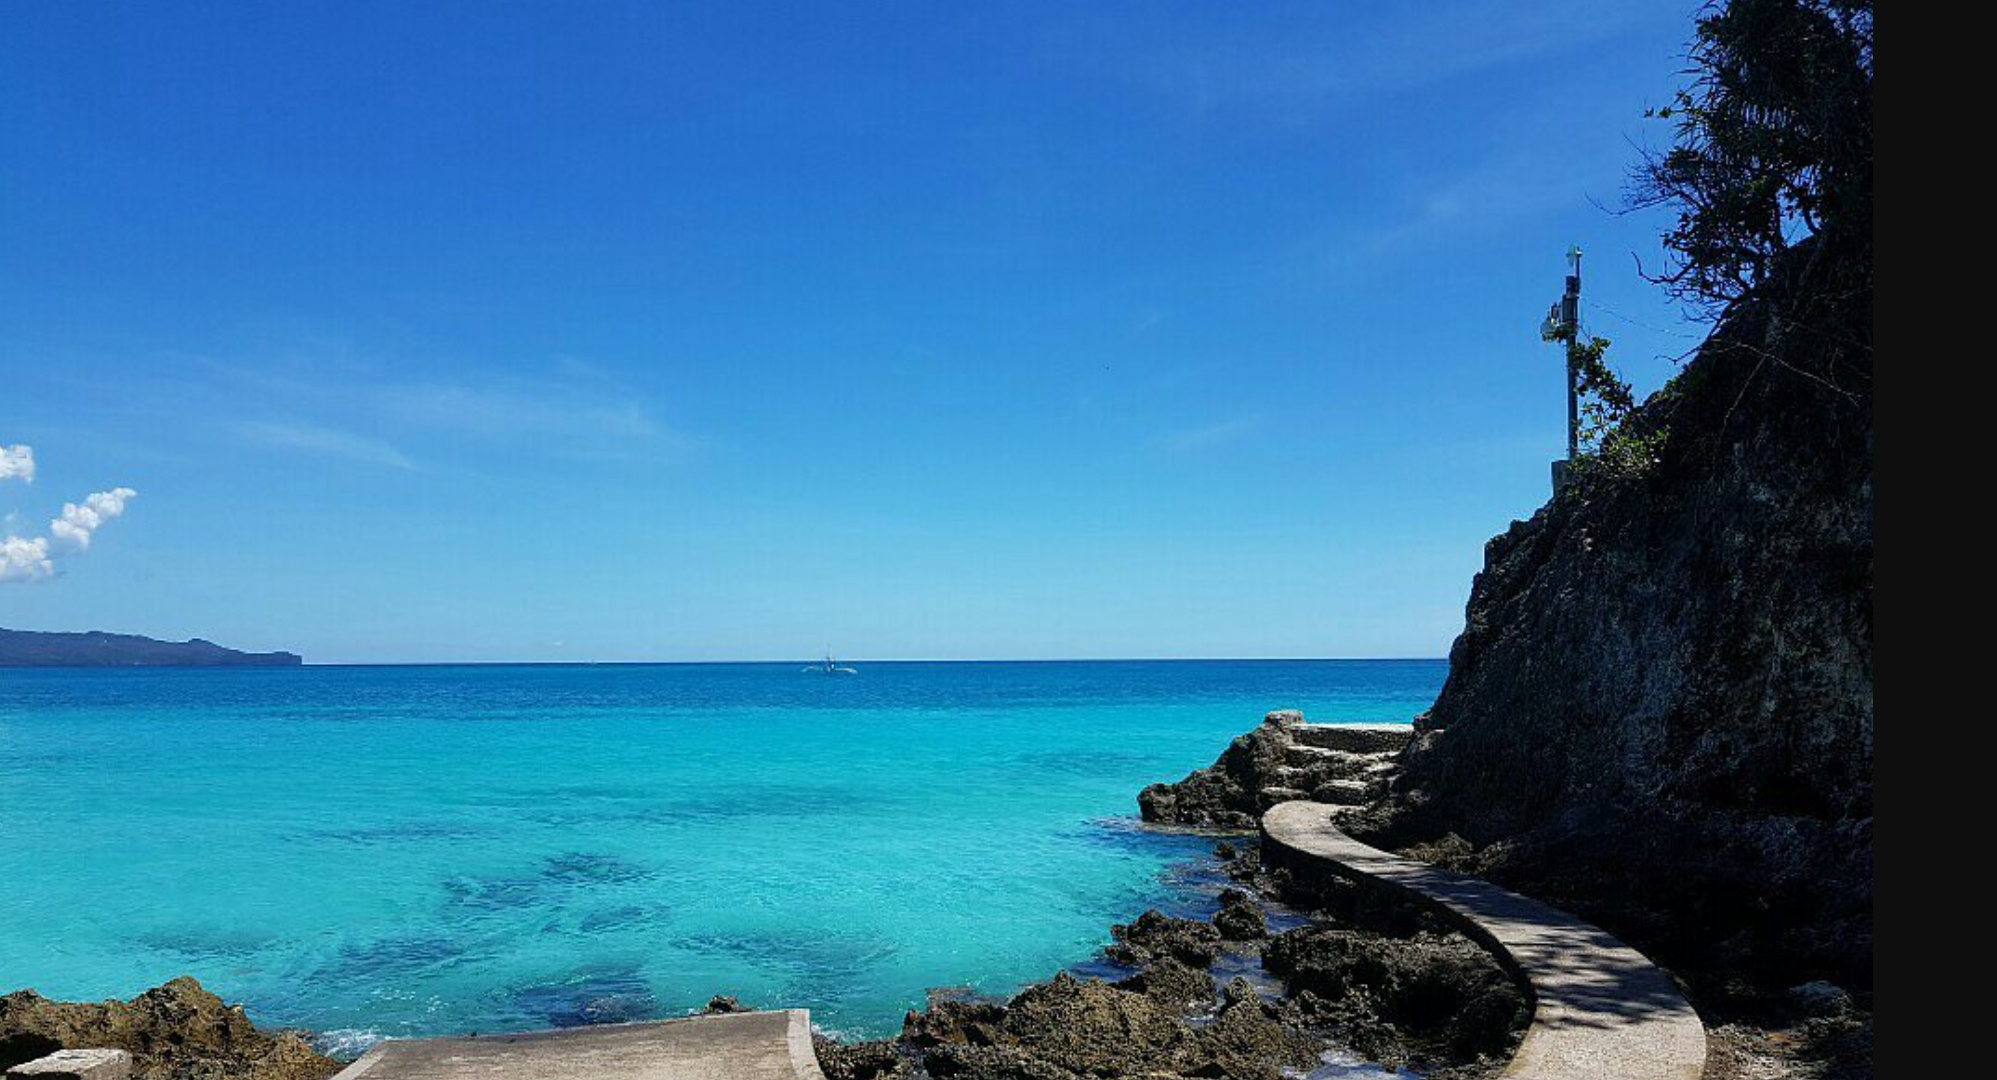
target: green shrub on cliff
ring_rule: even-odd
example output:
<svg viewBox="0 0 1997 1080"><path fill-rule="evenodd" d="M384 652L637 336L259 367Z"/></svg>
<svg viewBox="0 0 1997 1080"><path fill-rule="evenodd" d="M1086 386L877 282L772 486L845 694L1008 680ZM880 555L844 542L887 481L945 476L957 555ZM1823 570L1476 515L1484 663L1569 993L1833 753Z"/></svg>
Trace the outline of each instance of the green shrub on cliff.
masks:
<svg viewBox="0 0 1997 1080"><path fill-rule="evenodd" d="M1656 463L1664 441L1663 429L1630 422L1638 409L1632 388L1608 365L1606 354L1611 342L1598 336L1568 344L1569 359L1575 371L1581 421L1580 454L1570 467L1570 479L1587 489L1597 482L1631 480L1645 475Z"/></svg>

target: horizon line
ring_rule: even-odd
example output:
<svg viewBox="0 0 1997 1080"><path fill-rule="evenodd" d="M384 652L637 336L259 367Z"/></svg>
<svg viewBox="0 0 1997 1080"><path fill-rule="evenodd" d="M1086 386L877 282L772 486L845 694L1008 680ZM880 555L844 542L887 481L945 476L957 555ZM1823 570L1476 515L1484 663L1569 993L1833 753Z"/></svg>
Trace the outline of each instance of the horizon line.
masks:
<svg viewBox="0 0 1997 1080"><path fill-rule="evenodd" d="M1049 658L838 658L841 662L855 664L1061 664L1112 663L1378 663L1447 662L1448 656L1374 656L1266 657L1236 656L1232 657L1075 657ZM493 666L608 667L757 665L819 663L823 658L771 658L695 660L530 660L352 661L317 662L301 660L301 667L436 667Z"/></svg>

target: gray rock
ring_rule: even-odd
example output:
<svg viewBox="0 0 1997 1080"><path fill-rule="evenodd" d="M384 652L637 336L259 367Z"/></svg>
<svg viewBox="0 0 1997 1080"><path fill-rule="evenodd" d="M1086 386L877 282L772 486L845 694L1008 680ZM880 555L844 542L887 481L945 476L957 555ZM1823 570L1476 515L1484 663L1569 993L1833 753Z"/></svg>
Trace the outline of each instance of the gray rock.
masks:
<svg viewBox="0 0 1997 1080"><path fill-rule="evenodd" d="M7 1080L130 1080L133 1062L130 1054L121 1049L66 1049L13 1067L6 1072Z"/></svg>
<svg viewBox="0 0 1997 1080"><path fill-rule="evenodd" d="M820 1069L827 1080L899 1080L912 1074L913 1066L892 1041L881 1040L844 1044L823 1035L813 1035L813 1045Z"/></svg>
<svg viewBox="0 0 1997 1080"><path fill-rule="evenodd" d="M239 1007L226 1003L191 978L181 977L126 1001L82 1002L51 1001L28 989L0 996L0 1068L12 1068L62 1049L104 1048L131 1053L135 1072L148 1077L214 1077L254 1075L259 1080L321 1080L339 1070L339 1063L314 1051L300 1032L259 1030Z"/></svg>
<svg viewBox="0 0 1997 1080"><path fill-rule="evenodd" d="M1221 909L1211 920L1223 939L1234 941L1253 941L1266 937L1268 932L1266 915L1250 894L1238 889L1225 889L1220 895Z"/></svg>
<svg viewBox="0 0 1997 1080"><path fill-rule="evenodd" d="M1316 1022L1343 1034L1358 1051L1378 1060L1398 1061L1410 1050L1436 1060L1466 1061L1506 1053L1530 1018L1531 1005L1489 952L1460 935L1423 932L1404 938L1383 937L1324 925L1289 931L1269 941L1264 966L1284 979L1287 987Z"/></svg>
<svg viewBox="0 0 1997 1080"><path fill-rule="evenodd" d="M1831 1018L1845 1016L1852 1012L1854 1004L1850 994L1834 984L1824 980L1815 980L1790 987L1785 995L1791 1007L1800 1015L1807 1018Z"/></svg>
<svg viewBox="0 0 1997 1080"><path fill-rule="evenodd" d="M1156 1003L1173 1011L1182 1011L1213 1004L1217 988L1210 972L1170 958L1155 960L1136 974L1113 984L1118 989L1145 995Z"/></svg>
<svg viewBox="0 0 1997 1080"><path fill-rule="evenodd" d="M1207 968L1220 954L1220 932L1210 923L1167 916L1154 909L1146 911L1130 924L1114 925L1111 930L1114 943L1105 949L1105 954L1118 963L1141 967L1162 959L1171 959L1195 968Z"/></svg>

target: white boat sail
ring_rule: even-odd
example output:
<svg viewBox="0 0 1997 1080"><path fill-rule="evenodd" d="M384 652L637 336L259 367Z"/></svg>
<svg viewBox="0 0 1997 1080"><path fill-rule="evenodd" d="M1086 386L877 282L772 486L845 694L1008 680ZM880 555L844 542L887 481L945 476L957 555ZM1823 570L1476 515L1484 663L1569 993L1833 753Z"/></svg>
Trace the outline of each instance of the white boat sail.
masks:
<svg viewBox="0 0 1997 1080"><path fill-rule="evenodd" d="M838 674L851 675L859 673L855 667L838 665L828 653L821 663L808 666L801 669L803 672L825 674L829 675Z"/></svg>

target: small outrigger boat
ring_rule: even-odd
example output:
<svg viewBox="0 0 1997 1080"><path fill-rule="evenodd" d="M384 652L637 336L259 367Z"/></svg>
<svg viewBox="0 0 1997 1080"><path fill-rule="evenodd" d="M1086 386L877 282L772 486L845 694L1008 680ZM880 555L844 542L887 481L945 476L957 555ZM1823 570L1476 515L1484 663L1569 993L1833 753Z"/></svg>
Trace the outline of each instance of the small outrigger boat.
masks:
<svg viewBox="0 0 1997 1080"><path fill-rule="evenodd" d="M830 675L837 674L853 675L858 673L856 668L837 665L829 655L819 664L808 666L800 670L809 673L817 673Z"/></svg>

